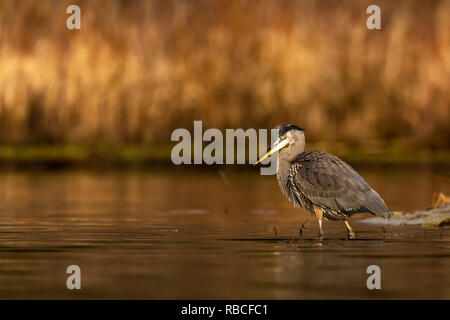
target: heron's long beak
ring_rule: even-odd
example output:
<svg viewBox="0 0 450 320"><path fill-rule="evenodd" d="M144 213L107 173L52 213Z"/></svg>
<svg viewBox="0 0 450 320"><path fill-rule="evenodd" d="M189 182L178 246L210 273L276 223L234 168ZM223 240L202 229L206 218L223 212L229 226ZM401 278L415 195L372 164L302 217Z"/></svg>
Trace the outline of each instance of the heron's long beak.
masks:
<svg viewBox="0 0 450 320"><path fill-rule="evenodd" d="M278 140L274 145L271 150L270 150L257 161L254 165L255 165L259 163L268 157L272 154L278 151L284 147L288 144L288 140L286 139L281 139L283 140Z"/></svg>

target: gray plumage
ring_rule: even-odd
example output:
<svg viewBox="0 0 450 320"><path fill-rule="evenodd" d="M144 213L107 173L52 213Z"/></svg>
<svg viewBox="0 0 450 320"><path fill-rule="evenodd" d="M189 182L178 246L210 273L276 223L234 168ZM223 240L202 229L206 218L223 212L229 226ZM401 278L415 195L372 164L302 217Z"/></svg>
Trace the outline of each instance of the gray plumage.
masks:
<svg viewBox="0 0 450 320"><path fill-rule="evenodd" d="M279 170L278 179L281 188L284 193L294 205L303 207L314 214L314 206L319 207L323 210L324 218L331 220L344 220L356 213L367 212L387 218L391 212L387 207L383 200L367 183L356 171L343 161L334 155L321 151L306 151L298 155L291 164L289 170L287 179L279 176L282 171Z"/></svg>
<svg viewBox="0 0 450 320"><path fill-rule="evenodd" d="M277 176L279 184L283 192L294 205L302 207L314 214L316 209L321 209L323 213L323 218L330 220L345 220L355 213L366 212L388 218L392 213L383 200L353 168L334 155L321 151L304 151L305 142L303 129L292 125L284 125L280 129L280 139L288 139L289 144L279 151Z"/></svg>

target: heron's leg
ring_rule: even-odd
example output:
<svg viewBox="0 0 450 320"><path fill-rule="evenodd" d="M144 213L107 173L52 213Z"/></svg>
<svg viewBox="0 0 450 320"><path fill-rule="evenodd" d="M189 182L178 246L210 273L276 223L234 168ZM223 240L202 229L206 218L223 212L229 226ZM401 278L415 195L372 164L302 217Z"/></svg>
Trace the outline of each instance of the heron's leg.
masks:
<svg viewBox="0 0 450 320"><path fill-rule="evenodd" d="M347 220L344 220L344 223L346 227L349 238L355 238L356 235L355 234L352 230L352 229Z"/></svg>
<svg viewBox="0 0 450 320"><path fill-rule="evenodd" d="M323 217L323 213L322 209L314 207L315 214L318 219L319 227L319 237L322 238L323 236L322 221Z"/></svg>

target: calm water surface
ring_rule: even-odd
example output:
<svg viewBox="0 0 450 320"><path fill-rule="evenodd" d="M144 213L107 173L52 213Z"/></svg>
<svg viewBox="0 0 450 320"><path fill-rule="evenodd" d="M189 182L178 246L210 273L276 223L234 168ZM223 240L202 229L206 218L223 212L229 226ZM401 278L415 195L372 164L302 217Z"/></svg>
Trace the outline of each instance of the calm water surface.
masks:
<svg viewBox="0 0 450 320"><path fill-rule="evenodd" d="M450 299L450 228L397 227L365 225L357 222L363 214L350 220L357 233L357 240L346 240L343 223L325 223L325 240L317 239L317 222L302 210L292 208L280 192L275 177L258 176L258 172L220 172L211 170L188 172L179 169L174 172L164 171L99 172L87 171L65 172L0 172L0 298L46 298L69 299L73 298L204 299L279 299L352 298L427 298ZM383 197L393 210L406 211L430 207L432 192L441 191L450 194L450 171L424 168L369 169L358 168L366 179ZM83 289L70 291L66 287L66 267L73 264L81 266ZM366 286L366 268L371 264L379 265L382 273L382 290L368 290ZM299 237L299 229L302 224L306 227Z"/></svg>

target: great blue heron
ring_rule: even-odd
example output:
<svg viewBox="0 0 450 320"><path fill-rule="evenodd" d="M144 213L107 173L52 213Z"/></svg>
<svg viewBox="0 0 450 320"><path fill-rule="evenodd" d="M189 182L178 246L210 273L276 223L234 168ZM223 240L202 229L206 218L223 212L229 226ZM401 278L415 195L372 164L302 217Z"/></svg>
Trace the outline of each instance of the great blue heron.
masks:
<svg viewBox="0 0 450 320"><path fill-rule="evenodd" d="M353 168L337 157L323 151L304 151L305 141L304 129L294 125L280 125L279 130L279 138L271 149L254 164L259 163L271 154L278 151L278 165L277 174L278 182L282 191L294 205L305 208L318 218L319 226L319 236L323 237L322 220L342 220L346 226L349 238L354 238L355 234L352 230L347 220L351 216L356 213L366 212L386 218L390 217L392 213L383 200Z"/></svg>

